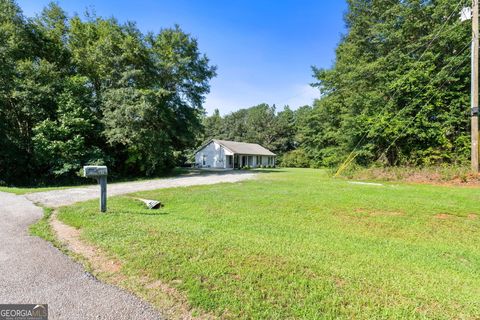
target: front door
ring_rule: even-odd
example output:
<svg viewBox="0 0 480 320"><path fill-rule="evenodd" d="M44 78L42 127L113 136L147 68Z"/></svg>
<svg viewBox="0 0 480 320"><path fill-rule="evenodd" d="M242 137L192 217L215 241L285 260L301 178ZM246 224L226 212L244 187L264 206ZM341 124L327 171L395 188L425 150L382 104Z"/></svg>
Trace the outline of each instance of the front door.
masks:
<svg viewBox="0 0 480 320"><path fill-rule="evenodd" d="M238 168L240 167L239 164L239 156L237 155L232 156L234 157L234 168Z"/></svg>
<svg viewBox="0 0 480 320"><path fill-rule="evenodd" d="M233 168L233 156L231 155L226 155L226 168Z"/></svg>

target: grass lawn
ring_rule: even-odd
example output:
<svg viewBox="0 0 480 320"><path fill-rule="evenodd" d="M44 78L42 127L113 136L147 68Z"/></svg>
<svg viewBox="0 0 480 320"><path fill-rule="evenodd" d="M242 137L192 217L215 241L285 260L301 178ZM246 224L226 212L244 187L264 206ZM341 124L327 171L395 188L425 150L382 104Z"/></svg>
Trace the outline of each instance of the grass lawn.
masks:
<svg viewBox="0 0 480 320"><path fill-rule="evenodd" d="M0 192L14 193L15 194L20 195L29 194L27 193L41 192L55 190L71 188L74 188L72 187L30 187L25 188L11 187L0 187Z"/></svg>
<svg viewBox="0 0 480 320"><path fill-rule="evenodd" d="M66 223L83 230L83 237L121 260L123 273L130 279L148 278L153 280L160 279L183 292L192 306L225 318L259 318L354 319L391 318L478 319L480 314L480 189L407 184L363 185L330 178L325 171L309 169L282 169L261 176L257 181L161 190L137 193L139 197L162 200L166 207L157 211L144 209L142 204L128 197L115 197L109 200L109 214L99 214L97 200L60 209L59 218ZM140 294L145 288L133 287Z"/></svg>

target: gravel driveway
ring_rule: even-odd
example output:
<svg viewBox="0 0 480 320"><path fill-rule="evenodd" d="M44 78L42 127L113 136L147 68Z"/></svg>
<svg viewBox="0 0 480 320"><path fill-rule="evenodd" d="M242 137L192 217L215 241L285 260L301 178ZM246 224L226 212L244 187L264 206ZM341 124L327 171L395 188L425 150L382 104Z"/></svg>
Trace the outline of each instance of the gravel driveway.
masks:
<svg viewBox="0 0 480 320"><path fill-rule="evenodd" d="M160 314L143 301L121 289L98 281L85 271L82 266L63 254L46 241L28 234L28 226L42 217L42 210L31 202L53 207L70 204L98 197L98 186L37 193L21 196L0 192L0 303L49 303L49 319L163 319ZM110 184L107 192L110 196L144 190L225 182L234 182L254 178L254 173L233 172L227 173L154 180L139 182Z"/></svg>
<svg viewBox="0 0 480 320"><path fill-rule="evenodd" d="M180 187L195 185L205 185L226 182L236 182L248 179L252 179L256 174L251 172L237 171L229 171L225 172L205 174L163 179L150 180L124 183L117 183L108 185L107 192L109 196L163 188ZM49 207L57 207L83 201L94 199L99 197L99 186L89 186L62 190L57 190L28 194L26 196L30 201Z"/></svg>

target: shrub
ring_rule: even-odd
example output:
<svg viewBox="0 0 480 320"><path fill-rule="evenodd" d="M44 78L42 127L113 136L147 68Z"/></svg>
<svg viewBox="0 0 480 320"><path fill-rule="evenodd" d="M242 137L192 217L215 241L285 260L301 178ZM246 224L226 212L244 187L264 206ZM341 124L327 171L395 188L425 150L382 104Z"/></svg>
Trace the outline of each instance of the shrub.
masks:
<svg viewBox="0 0 480 320"><path fill-rule="evenodd" d="M284 154L281 161L281 166L288 167L306 168L310 167L310 161L305 152L303 149L298 149L290 151Z"/></svg>

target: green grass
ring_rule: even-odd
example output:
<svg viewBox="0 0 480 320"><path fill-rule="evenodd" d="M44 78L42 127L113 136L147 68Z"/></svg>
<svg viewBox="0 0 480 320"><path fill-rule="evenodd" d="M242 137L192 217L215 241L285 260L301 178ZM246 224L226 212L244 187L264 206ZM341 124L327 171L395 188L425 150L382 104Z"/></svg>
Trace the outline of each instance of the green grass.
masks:
<svg viewBox="0 0 480 320"><path fill-rule="evenodd" d="M22 195L30 193L39 192L49 191L54 190L58 190L70 188L74 188L72 187L68 187L64 186L66 187L28 187L24 188L12 187L0 187L0 192L4 192L13 193L18 195Z"/></svg>
<svg viewBox="0 0 480 320"><path fill-rule="evenodd" d="M52 215L53 211L53 209L49 208L43 208L44 212L44 216L34 224L32 224L29 228L30 234L35 235L53 243L56 245L58 244L57 239L49 223L50 216Z"/></svg>
<svg viewBox="0 0 480 320"><path fill-rule="evenodd" d="M128 197L115 197L110 200L108 214L99 214L97 200L60 209L59 218L66 223L81 229L86 240L99 246L122 261L122 272L130 279L150 278L163 280L183 292L193 307L227 318L283 319L288 318L323 319L383 319L388 318L477 319L480 314L480 246L479 189L404 184L356 185L344 180L333 180L323 170L304 169L282 169L262 176L257 181L161 190L138 193L141 197L161 200L166 206L158 211L144 209L141 203ZM436 218L436 214L447 214L445 219ZM142 292L145 288L135 287L136 292Z"/></svg>

